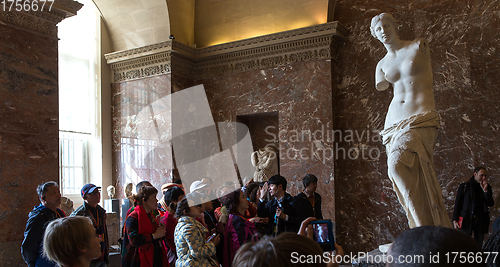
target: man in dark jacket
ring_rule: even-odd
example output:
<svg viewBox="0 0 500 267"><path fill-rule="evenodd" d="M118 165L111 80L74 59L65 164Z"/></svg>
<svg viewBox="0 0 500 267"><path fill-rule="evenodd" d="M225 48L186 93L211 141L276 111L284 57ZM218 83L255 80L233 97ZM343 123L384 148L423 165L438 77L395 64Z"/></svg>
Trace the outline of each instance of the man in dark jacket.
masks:
<svg viewBox="0 0 500 267"><path fill-rule="evenodd" d="M481 246L484 238L484 234L488 232L490 220L488 207L490 207L494 205L491 186L486 182L487 172L484 167L478 167L474 169L474 174L469 181L460 185L456 196L453 218L453 224L456 229L460 229L470 235L474 232L474 238Z"/></svg>
<svg viewBox="0 0 500 267"><path fill-rule="evenodd" d="M299 202L302 208L306 218L309 217L314 217L319 220L323 218L321 207L321 196L316 192L318 180L317 177L312 174L307 174L302 181L304 189L300 194L295 197L297 202Z"/></svg>
<svg viewBox="0 0 500 267"><path fill-rule="evenodd" d="M279 175L274 175L269 180L260 190L260 197L258 207L258 217L263 218L268 218L268 223L266 229L266 235L277 235L283 232L296 232L299 230L301 222L306 218L300 206L291 195L285 192L287 184L287 182L285 178ZM269 190L271 200L266 203L264 198Z"/></svg>
<svg viewBox="0 0 500 267"><path fill-rule="evenodd" d="M21 248L21 252L24 260L29 267L55 267L58 265L54 262L50 261L43 256L43 238L46 227L50 221L66 216L64 212L58 208L61 203L61 196L57 182L50 181L39 185L38 184L37 191L41 204L37 206L30 212L26 227L24 234L24 239Z"/></svg>
<svg viewBox="0 0 500 267"><path fill-rule="evenodd" d="M100 192L100 188L93 184L87 184L83 186L81 191L81 195L84 200L84 203L74 211L72 212L70 216L84 216L90 218L96 231L96 234L100 236L102 241L101 244L101 257L97 259L91 260L91 267L107 267L109 264L109 246L107 229L106 224L106 212L99 204L101 196Z"/></svg>

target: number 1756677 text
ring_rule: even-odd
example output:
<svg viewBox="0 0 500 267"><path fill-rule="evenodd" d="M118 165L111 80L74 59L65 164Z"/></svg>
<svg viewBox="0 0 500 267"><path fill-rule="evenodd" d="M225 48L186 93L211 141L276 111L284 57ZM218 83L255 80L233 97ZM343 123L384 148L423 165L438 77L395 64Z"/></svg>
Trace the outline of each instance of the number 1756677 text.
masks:
<svg viewBox="0 0 500 267"><path fill-rule="evenodd" d="M24 11L28 12L33 11L42 11L46 10L51 11L53 5L55 0L4 0L0 0L2 10L5 11L19 11L17 12Z"/></svg>

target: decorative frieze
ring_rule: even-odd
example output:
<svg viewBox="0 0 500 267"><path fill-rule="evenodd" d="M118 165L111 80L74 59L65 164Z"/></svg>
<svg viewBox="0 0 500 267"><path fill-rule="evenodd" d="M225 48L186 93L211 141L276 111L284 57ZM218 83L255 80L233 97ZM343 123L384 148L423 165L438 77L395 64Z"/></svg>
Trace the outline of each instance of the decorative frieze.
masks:
<svg viewBox="0 0 500 267"><path fill-rule="evenodd" d="M132 79L148 77L147 74L159 75L173 70L175 74L182 75L192 79L199 79L232 73L242 72L254 69L268 68L293 63L324 59L331 59L336 60L339 48L347 32L346 28L337 22L327 23L278 33L197 49L172 41L166 42L134 49L107 54L106 58L114 71L114 82L120 82ZM157 71L145 71L152 68ZM167 64L171 68L166 68Z"/></svg>
<svg viewBox="0 0 500 267"><path fill-rule="evenodd" d="M132 59L125 61L116 61L117 63L112 64L114 82L118 82L148 77L169 73L171 72L171 51L167 52L161 52L157 54L152 54L148 56L144 56L136 59ZM126 57L130 57L130 55L126 55Z"/></svg>
<svg viewBox="0 0 500 267"><path fill-rule="evenodd" d="M172 41L168 41L133 49L122 51L111 53L105 55L108 64L112 64L118 62L123 62L127 60L137 59L138 58L165 52L170 52L172 49Z"/></svg>
<svg viewBox="0 0 500 267"><path fill-rule="evenodd" d="M24 0L17 4L21 4L21 6L15 6L17 5L10 6L6 0L5 11L2 7L0 11L0 21L18 27L44 34L53 37L57 38L57 29L56 25L64 19L76 15L78 10L83 6L81 3L71 0L57 0L51 6L51 2L45 1L44 9L41 8L43 1L39 2L40 5L33 6L33 3Z"/></svg>

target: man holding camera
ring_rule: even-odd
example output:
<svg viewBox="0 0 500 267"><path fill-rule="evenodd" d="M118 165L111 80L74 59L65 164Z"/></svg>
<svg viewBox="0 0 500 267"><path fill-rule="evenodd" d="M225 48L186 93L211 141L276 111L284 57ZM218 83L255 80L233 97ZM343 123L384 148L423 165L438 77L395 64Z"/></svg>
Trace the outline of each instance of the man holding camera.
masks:
<svg viewBox="0 0 500 267"><path fill-rule="evenodd" d="M274 175L265 183L263 187L259 189L260 196L258 206L258 217L264 218L268 218L268 223L266 229L266 235L278 235L283 232L296 232L299 230L301 222L305 219L305 215L302 212L300 206L291 195L285 192L287 184L287 182L285 178L279 175ZM269 191L272 200L265 202L265 197Z"/></svg>

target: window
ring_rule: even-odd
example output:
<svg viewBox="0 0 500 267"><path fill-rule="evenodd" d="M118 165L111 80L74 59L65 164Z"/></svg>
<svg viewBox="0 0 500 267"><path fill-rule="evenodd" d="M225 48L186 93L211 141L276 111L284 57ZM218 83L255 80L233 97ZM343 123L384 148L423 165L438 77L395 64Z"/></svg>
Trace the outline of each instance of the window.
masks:
<svg viewBox="0 0 500 267"><path fill-rule="evenodd" d="M91 183L101 184L102 176L102 149L100 128L100 16L92 0L77 0L84 5L77 15L66 19L58 24L59 50L59 133L60 179L61 191L63 195L70 198L79 196L75 199L80 199L80 191L84 184Z"/></svg>
<svg viewBox="0 0 500 267"><path fill-rule="evenodd" d="M87 183L88 172L87 145L87 136L79 134L72 133L60 132L59 143L60 141L60 166L61 180L60 184L65 194L78 194L83 185Z"/></svg>

